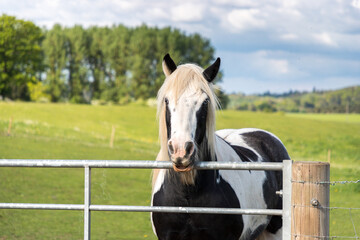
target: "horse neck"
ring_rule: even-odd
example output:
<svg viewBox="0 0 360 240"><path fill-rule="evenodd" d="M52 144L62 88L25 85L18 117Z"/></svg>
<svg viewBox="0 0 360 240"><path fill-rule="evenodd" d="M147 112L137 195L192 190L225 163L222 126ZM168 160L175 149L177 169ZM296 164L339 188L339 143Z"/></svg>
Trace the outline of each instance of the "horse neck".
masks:
<svg viewBox="0 0 360 240"><path fill-rule="evenodd" d="M198 157L197 161L216 161L216 156L211 156L215 154L211 154L212 150L211 148L216 147L211 145L213 144L210 144L207 138L205 137L202 142L198 149L199 152L197 157ZM214 150L213 150L214 152L216 151Z"/></svg>

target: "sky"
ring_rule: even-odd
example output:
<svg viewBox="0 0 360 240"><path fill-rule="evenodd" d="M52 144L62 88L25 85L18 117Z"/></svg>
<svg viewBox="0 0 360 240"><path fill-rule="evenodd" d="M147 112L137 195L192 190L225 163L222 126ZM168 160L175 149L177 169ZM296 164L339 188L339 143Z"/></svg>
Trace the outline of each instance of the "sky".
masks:
<svg viewBox="0 0 360 240"><path fill-rule="evenodd" d="M216 49L215 57L220 57L222 61L221 69L224 75L221 87L228 93L243 93L247 94L262 93L268 91L275 93L285 92L290 90L311 91L315 88L319 90L331 90L360 84L360 0L195 0L103 0L99 1L91 0L0 0L0 12L35 22L38 26L50 28L56 23L68 26L79 24L86 26L97 25L101 26L117 24L123 24L130 27L138 26L144 23L150 26L164 27L169 26L179 29L189 34L198 33L210 40L212 45Z"/></svg>

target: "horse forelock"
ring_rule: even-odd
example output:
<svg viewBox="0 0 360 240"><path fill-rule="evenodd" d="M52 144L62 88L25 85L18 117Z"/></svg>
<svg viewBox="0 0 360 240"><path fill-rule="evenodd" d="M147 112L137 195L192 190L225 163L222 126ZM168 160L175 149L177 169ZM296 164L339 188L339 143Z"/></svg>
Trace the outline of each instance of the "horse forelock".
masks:
<svg viewBox="0 0 360 240"><path fill-rule="evenodd" d="M166 78L161 88L159 89L157 97L157 115L159 122L159 131L160 151L156 160L159 161L169 161L169 157L167 147L167 132L165 116L166 106L164 102L164 98L171 98L177 102L184 93L189 94L192 92L204 92L208 97L210 101L208 108L206 123L207 126L205 136L207 140L207 146L211 157L215 160L215 112L219 105L218 100L213 90L214 86L205 79L202 74L204 70L200 67L194 64L185 64L179 66L173 73Z"/></svg>

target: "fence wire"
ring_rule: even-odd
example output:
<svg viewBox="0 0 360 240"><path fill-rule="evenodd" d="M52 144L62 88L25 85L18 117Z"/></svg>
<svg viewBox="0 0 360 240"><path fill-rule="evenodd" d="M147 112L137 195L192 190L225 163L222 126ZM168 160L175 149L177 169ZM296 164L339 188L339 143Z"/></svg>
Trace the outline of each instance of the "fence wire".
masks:
<svg viewBox="0 0 360 240"><path fill-rule="evenodd" d="M336 210L348 210L349 212L349 218L352 224L353 229L354 233L354 236L317 236L298 234L292 234L292 235L295 239L295 240L302 237L304 238L323 239L327 240L338 239L360 239L360 238L357 233L355 224L354 220L352 216L352 210L360 210L360 208L337 207L318 206L306 205L295 205L297 204L291 206L295 209L295 207L305 207L321 209ZM292 180L292 183L313 184L319 185L323 184L327 184L331 186L333 186L339 184L355 184L360 183L360 179L359 180L355 180L333 181L321 181L317 182L309 181L302 181ZM296 225L295 218L293 218L293 223L295 227Z"/></svg>
<svg viewBox="0 0 360 240"><path fill-rule="evenodd" d="M296 239L301 237L303 238L307 238L322 239L326 240L339 239L360 239L359 237L355 236L316 236L300 234L292 234L292 236Z"/></svg>
<svg viewBox="0 0 360 240"><path fill-rule="evenodd" d="M323 184L327 184L332 185L341 184L356 183L360 183L360 180L348 181L322 181L318 182L306 181L302 181L292 180L293 183L303 183L303 184L307 183L320 185Z"/></svg>

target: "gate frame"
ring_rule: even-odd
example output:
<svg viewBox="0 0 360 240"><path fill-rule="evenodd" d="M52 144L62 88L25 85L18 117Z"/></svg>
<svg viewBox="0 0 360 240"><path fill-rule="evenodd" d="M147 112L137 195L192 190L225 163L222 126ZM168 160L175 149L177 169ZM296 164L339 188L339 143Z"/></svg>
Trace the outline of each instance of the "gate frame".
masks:
<svg viewBox="0 0 360 240"><path fill-rule="evenodd" d="M196 169L247 170L283 171L283 188L279 193L282 197L283 205L283 209L256 209L222 208L188 207L168 207L117 205L91 205L91 168L113 168L156 169L172 169L172 163L168 161L119 160L51 160L29 159L0 159L0 167L30 167L53 168L84 168L84 204L41 204L19 203L0 203L0 209L28 209L51 210L84 210L84 240L91 240L91 211L120 211L143 212L170 212L174 213L229 214L260 215L273 215L282 216L283 221L282 240L291 240L291 223L292 169L292 160L283 160L283 162L263 162L259 163L255 162L197 162L194 167Z"/></svg>

